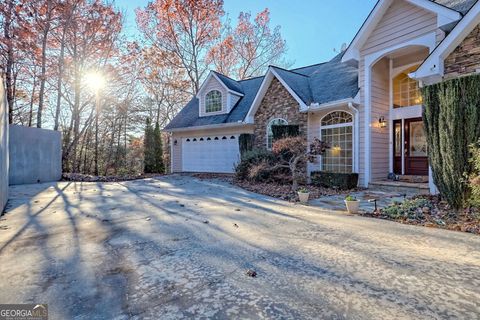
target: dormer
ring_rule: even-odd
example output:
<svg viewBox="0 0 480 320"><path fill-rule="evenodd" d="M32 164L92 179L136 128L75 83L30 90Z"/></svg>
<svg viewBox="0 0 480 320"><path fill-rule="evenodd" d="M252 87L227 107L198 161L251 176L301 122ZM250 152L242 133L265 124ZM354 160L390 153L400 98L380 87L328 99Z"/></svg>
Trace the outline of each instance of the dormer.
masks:
<svg viewBox="0 0 480 320"><path fill-rule="evenodd" d="M199 90L196 96L199 101L199 115L200 117L224 114L228 114L233 108L243 95L241 87L236 81L218 73L211 71Z"/></svg>

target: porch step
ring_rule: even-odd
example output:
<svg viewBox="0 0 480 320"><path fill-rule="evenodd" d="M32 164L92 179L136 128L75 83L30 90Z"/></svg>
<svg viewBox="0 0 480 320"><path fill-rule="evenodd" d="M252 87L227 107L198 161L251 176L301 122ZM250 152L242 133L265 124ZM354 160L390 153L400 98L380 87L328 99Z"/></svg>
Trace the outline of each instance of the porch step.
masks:
<svg viewBox="0 0 480 320"><path fill-rule="evenodd" d="M369 189L387 192L402 194L406 194L408 196L421 195L430 194L429 184L424 182L415 182L399 181L383 180L381 181L374 181L369 184Z"/></svg>
<svg viewBox="0 0 480 320"><path fill-rule="evenodd" d="M409 175L399 175L399 178L400 182L408 182L417 184L420 183L427 183L428 185L429 177L427 176Z"/></svg>

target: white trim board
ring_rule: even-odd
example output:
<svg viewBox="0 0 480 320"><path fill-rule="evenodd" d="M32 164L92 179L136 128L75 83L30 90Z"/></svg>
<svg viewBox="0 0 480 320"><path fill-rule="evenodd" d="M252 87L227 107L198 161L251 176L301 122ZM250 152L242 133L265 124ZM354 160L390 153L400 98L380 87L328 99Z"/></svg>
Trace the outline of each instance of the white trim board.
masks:
<svg viewBox="0 0 480 320"><path fill-rule="evenodd" d="M250 108L245 119L246 123L254 123L254 116L258 109L274 77L279 81L299 104L299 110L303 110L307 108L307 105L303 101L288 85L278 74L272 67L269 67L265 76Z"/></svg>
<svg viewBox="0 0 480 320"><path fill-rule="evenodd" d="M198 91L196 95L197 98L200 99L203 93L203 91L205 87L208 82L212 77L220 83L229 93L237 95L243 98L244 94L231 89L227 87L225 83L212 71L211 70L209 74L207 77L203 82Z"/></svg>
<svg viewBox="0 0 480 320"><path fill-rule="evenodd" d="M436 45L436 35L434 31L417 38L405 42L365 56L365 71L364 69L365 76L364 83L365 115L364 119L365 133L365 173L364 186L367 187L371 179L371 123L372 119L371 110L371 72L372 66L382 58L395 51L406 47L415 46L423 46L428 47L430 52L433 51Z"/></svg>
<svg viewBox="0 0 480 320"><path fill-rule="evenodd" d="M441 81L444 74L444 61L473 30L480 22L480 1L477 1L476 3L459 23L455 27L450 33L435 49L416 71L410 74L410 77L420 80L428 84L432 84Z"/></svg>
<svg viewBox="0 0 480 320"><path fill-rule="evenodd" d="M379 0L371 12L345 52L342 58L342 62L353 60L360 61L360 49L365 43L390 6L395 1L405 1L419 7L434 13L437 15L437 27L441 27L460 20L462 16L459 12L428 0Z"/></svg>

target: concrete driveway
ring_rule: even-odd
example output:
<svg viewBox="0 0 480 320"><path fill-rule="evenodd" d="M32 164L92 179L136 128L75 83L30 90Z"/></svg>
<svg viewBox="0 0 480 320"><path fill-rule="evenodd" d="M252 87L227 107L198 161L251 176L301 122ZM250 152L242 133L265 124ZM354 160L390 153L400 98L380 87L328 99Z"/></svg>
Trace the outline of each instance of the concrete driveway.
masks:
<svg viewBox="0 0 480 320"><path fill-rule="evenodd" d="M326 212L319 209L292 204L247 192L220 181L201 181L190 177L173 175L161 178L118 183L71 183L67 182L13 187L7 213L0 220L0 303L49 303L50 319L176 319L180 318L371 319L480 319L480 236L404 225L385 221ZM257 278L250 277L245 274L247 269L256 270Z"/></svg>

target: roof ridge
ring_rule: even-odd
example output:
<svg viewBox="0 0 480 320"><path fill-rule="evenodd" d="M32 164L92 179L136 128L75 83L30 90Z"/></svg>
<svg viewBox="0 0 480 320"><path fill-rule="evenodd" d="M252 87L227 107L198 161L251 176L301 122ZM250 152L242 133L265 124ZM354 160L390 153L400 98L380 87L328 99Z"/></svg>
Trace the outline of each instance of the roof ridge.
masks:
<svg viewBox="0 0 480 320"><path fill-rule="evenodd" d="M262 76L257 76L253 77L240 80L237 80L237 82L241 82L255 79L260 78L262 78L266 76L264 75L260 75Z"/></svg>
<svg viewBox="0 0 480 320"><path fill-rule="evenodd" d="M211 71L217 74L227 78L233 81L238 82L240 81L238 80L236 80L226 75L221 73L214 70Z"/></svg>
<svg viewBox="0 0 480 320"><path fill-rule="evenodd" d="M279 67L271 65L269 67L275 68L285 71L289 72L309 78L309 76L299 73L294 71Z"/></svg>
<svg viewBox="0 0 480 320"><path fill-rule="evenodd" d="M294 72L293 70L297 70L311 67L320 65L325 64L331 61L325 61L323 62L317 63L301 67L295 68L288 70Z"/></svg>

